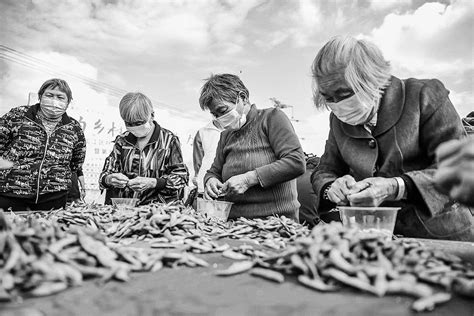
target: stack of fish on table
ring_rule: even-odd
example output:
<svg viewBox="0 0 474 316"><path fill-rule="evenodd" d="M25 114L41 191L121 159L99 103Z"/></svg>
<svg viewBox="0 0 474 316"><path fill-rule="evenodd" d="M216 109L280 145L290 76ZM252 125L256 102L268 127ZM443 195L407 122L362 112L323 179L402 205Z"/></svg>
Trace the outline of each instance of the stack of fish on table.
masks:
<svg viewBox="0 0 474 316"><path fill-rule="evenodd" d="M347 287L379 296L390 294L401 294L416 297L412 306L415 311L432 310L434 306L450 300L453 293L474 297L474 271L473 266L455 256L429 249L415 241L394 240L344 227L339 223L317 225L312 231L288 218L273 216L263 219L240 219L225 222L211 218L179 203L154 204L120 210L114 207L94 204L73 205L63 210L48 212L37 212L24 216L10 214L0 217L0 300L14 300L21 297L50 295L81 284L84 279L95 279L102 283L113 279L127 282L131 272L157 271L165 267L187 266L192 267L209 267L209 263L197 254L222 253L223 257L236 261L226 269L214 271L217 276L228 276L248 272L252 275L281 283L288 277L297 279L300 284L315 290L325 292L336 291ZM233 239L238 240L240 245L231 247L228 242Z"/></svg>

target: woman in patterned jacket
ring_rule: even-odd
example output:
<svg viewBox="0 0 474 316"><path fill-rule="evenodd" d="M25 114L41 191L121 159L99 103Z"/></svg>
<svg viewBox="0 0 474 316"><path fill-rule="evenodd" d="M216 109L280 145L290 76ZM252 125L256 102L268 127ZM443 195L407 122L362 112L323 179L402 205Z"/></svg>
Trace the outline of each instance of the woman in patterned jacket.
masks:
<svg viewBox="0 0 474 316"><path fill-rule="evenodd" d="M71 182L71 173L81 167L84 161L86 149L85 137L79 123L67 115L66 110L72 98L72 92L66 81L59 79L51 79L43 83L38 93L40 103L30 106L22 106L14 108L0 118L0 207L6 210L10 208L14 211L59 209L65 206L68 192Z"/></svg>
<svg viewBox="0 0 474 316"><path fill-rule="evenodd" d="M139 198L141 205L156 202L165 203L182 198L183 190L188 181L189 176L188 171L183 161L178 137L168 130L160 126L154 119L153 107L150 99L143 94L138 93L127 93L122 99L119 106L120 114L125 124L127 131L116 138L113 150L106 159L103 169L99 179L100 187L107 190L105 203L109 205L113 197Z"/></svg>

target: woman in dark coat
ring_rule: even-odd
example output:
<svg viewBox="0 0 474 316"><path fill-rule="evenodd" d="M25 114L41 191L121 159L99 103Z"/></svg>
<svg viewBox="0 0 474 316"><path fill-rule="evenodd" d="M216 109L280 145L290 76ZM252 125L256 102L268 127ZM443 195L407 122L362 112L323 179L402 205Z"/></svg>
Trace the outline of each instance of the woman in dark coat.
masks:
<svg viewBox="0 0 474 316"><path fill-rule="evenodd" d="M329 41L317 54L312 67L315 88L314 95L317 106L331 109L329 134L323 156L311 179L314 190L318 197L318 211L323 219L331 219L327 212L337 205L389 206L400 206L394 233L414 237L473 240L473 220L469 209L437 191L433 185L433 175L436 171L435 150L443 141L465 137L465 133L459 117L448 97L449 92L439 80L399 79L390 75L390 66L376 46L363 40L346 37L338 37Z"/></svg>

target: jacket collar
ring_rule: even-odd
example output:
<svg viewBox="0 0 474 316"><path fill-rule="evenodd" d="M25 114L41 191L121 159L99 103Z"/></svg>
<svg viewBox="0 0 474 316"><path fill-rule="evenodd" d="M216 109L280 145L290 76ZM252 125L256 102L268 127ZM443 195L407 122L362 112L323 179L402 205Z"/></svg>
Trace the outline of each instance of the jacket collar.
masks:
<svg viewBox="0 0 474 316"><path fill-rule="evenodd" d="M255 119L255 117L258 115L258 111L255 104L252 104L248 113L247 112L247 117L246 122L243 127L245 127L250 122Z"/></svg>
<svg viewBox="0 0 474 316"><path fill-rule="evenodd" d="M211 120L205 127L205 129L209 129L214 130L221 132L221 130L216 126L215 125L213 121Z"/></svg>
<svg viewBox="0 0 474 316"><path fill-rule="evenodd" d="M159 140L159 136L161 131L161 126L155 121L153 121L154 127L154 131L147 145L155 142ZM124 137L125 141L126 141L132 145L135 145L137 142L137 137L130 132L128 132L128 134Z"/></svg>
<svg viewBox="0 0 474 316"><path fill-rule="evenodd" d="M25 116L34 121L36 121L38 117L37 118L37 114L40 108L40 104L39 103L32 105L27 111L25 115ZM72 122L71 118L68 116L66 112L62 115L62 116L60 125L64 125L68 124Z"/></svg>
<svg viewBox="0 0 474 316"><path fill-rule="evenodd" d="M399 79L393 76L392 75L389 86L385 90L381 99L379 109L377 115L377 123L372 135L361 125L353 126L342 122L334 116L334 117L338 122L346 135L353 138L367 138L379 136L384 133L396 124L400 118L404 107L405 99L404 83Z"/></svg>

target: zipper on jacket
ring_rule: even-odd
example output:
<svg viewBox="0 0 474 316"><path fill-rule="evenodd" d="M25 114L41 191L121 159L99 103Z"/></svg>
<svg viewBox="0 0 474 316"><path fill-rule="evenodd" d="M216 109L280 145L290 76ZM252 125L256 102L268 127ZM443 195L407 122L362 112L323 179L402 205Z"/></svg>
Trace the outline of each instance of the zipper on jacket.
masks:
<svg viewBox="0 0 474 316"><path fill-rule="evenodd" d="M136 147L139 149L139 158L138 173L137 177L140 177L141 175L141 168L142 154L140 148ZM140 197L138 196L142 194L134 191L133 196L133 198L140 198L141 200L141 195Z"/></svg>
<svg viewBox="0 0 474 316"><path fill-rule="evenodd" d="M46 134L46 142L45 149L42 160L39 167L38 172L37 188L35 204L37 204L39 199L40 184L41 172L42 167L45 159L49 142L49 138L50 138L46 130L42 124L40 124L34 120L31 119L27 117L25 118L29 120L40 127L40 129L44 130ZM68 124L60 125L58 124L53 130L50 135L53 135L56 130L61 128L62 127L68 125L72 123L66 123Z"/></svg>
<svg viewBox="0 0 474 316"><path fill-rule="evenodd" d="M41 172L44 161L46 157L48 145L49 143L49 137L46 131L46 143L42 161L41 162L38 171L37 190L35 205L36 203L37 205L39 198L40 184Z"/></svg>

